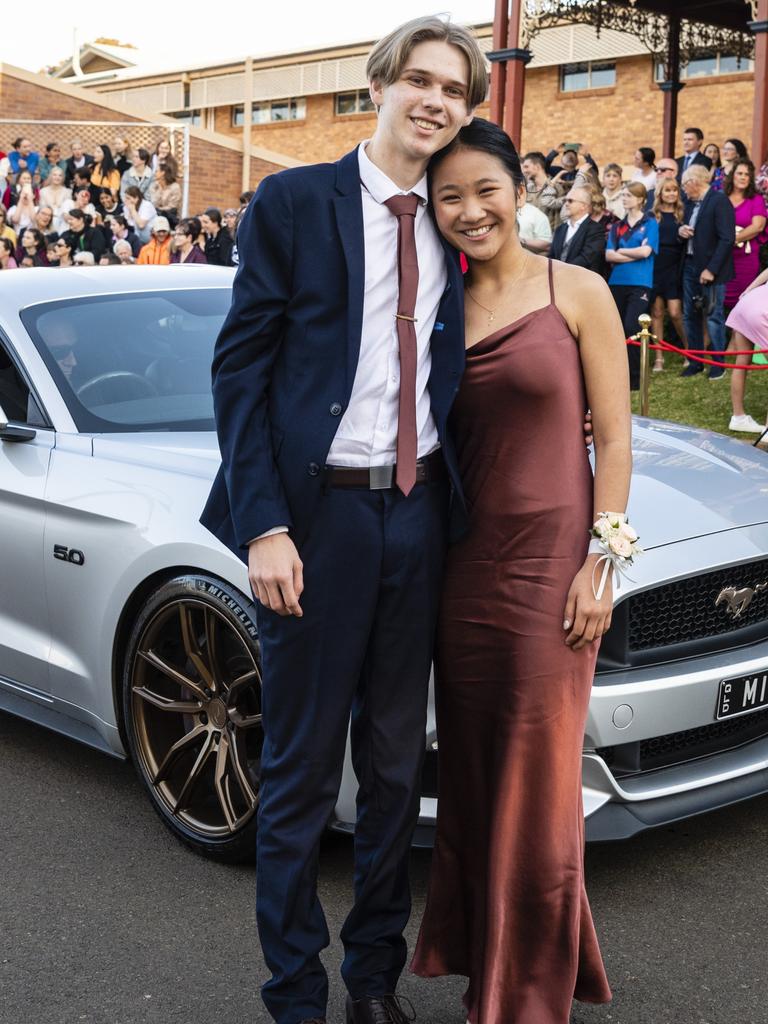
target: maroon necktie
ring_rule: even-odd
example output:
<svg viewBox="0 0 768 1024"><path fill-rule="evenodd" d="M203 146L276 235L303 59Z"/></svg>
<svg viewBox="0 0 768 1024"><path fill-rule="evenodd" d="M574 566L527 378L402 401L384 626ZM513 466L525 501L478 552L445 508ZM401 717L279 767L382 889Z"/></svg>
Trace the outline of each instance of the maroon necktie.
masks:
<svg viewBox="0 0 768 1024"><path fill-rule="evenodd" d="M416 194L392 196L385 204L398 219L398 279L399 293L396 317L400 364L400 382L395 483L405 496L409 494L416 480L417 442L416 411L416 376L417 354L415 310L419 276L415 236L415 214L420 201Z"/></svg>

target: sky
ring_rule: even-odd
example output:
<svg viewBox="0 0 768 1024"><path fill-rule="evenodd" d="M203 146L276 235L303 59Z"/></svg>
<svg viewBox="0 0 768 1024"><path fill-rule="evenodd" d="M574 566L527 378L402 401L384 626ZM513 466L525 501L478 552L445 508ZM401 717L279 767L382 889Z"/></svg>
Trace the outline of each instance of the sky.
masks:
<svg viewBox="0 0 768 1024"><path fill-rule="evenodd" d="M237 58L380 37L399 23L421 14L449 13L455 21L469 23L492 21L494 0L448 0L449 6L432 6L429 0L417 8L412 0L389 0L381 5L349 0L254 0L174 1L134 7L122 5L67 4L57 0L39 0L29 9L34 12L32 26L24 18L6 18L0 37L0 60L35 72L59 62L72 54L74 27L81 43L101 37L134 44L153 65L166 60L170 67L229 57ZM79 24L67 20L81 12Z"/></svg>

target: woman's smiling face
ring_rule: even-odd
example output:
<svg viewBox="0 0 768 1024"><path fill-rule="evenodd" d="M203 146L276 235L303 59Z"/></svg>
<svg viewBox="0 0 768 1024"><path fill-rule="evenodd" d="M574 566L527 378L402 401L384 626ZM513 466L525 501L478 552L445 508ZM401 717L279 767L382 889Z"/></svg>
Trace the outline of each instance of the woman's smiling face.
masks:
<svg viewBox="0 0 768 1024"><path fill-rule="evenodd" d="M513 180L501 160L491 154L475 149L459 148L441 161L432 177L432 200L439 229L452 246L462 251L471 259L485 261L493 258L517 233L517 209L525 202L525 186L515 187Z"/></svg>

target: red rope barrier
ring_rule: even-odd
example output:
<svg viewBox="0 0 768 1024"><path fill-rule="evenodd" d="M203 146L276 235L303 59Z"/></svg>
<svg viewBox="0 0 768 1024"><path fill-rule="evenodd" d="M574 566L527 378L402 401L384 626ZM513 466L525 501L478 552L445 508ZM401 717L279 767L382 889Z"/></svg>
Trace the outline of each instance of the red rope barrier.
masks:
<svg viewBox="0 0 768 1024"><path fill-rule="evenodd" d="M768 364L756 364L739 366L727 362L723 359L719 361L709 359L701 355L699 350L693 350L677 347L668 342L661 340L656 344L648 343L648 349L656 351L670 351L682 355L690 360L703 364L730 370L750 371L755 370L768 370ZM724 351L721 356L753 355L761 350L756 349L747 351ZM626 341L628 345L640 346L642 342L629 337Z"/></svg>

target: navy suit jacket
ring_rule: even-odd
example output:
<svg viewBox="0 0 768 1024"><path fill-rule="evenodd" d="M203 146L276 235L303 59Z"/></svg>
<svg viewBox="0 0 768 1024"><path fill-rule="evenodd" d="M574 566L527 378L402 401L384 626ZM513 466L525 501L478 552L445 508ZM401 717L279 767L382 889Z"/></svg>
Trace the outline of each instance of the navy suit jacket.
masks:
<svg viewBox="0 0 768 1024"><path fill-rule="evenodd" d="M606 246L606 239L605 230L602 223L596 222L587 217L577 230L572 239L564 262L570 264L584 267L597 273L602 273L604 262ZM551 244L550 255L552 259L563 260L562 254L568 227L567 222L561 222L555 230Z"/></svg>
<svg viewBox="0 0 768 1024"><path fill-rule="evenodd" d="M702 201L694 229L693 246L693 262L697 277L706 268L714 275L714 284L723 284L733 279L734 274L733 252L735 241L735 218L733 206L726 195L710 188ZM689 223L695 207L692 203L685 206L684 223Z"/></svg>
<svg viewBox="0 0 768 1024"><path fill-rule="evenodd" d="M232 305L217 340L212 368L214 408L223 461L200 521L246 562L248 542L277 525L287 525L298 546L306 538L321 491L327 455L350 397L360 352L365 276L363 214L357 150L335 163L288 169L263 180L238 229L239 266L234 281ZM466 527L466 514L454 449L447 431L447 419L463 371L465 355L462 277L457 252L444 243L448 276L431 339L431 371L428 385L432 410L451 481L451 536L459 536Z"/></svg>
<svg viewBox="0 0 768 1024"><path fill-rule="evenodd" d="M701 165L711 170L712 163L711 159L702 152L698 151L688 166ZM677 181L681 182L686 157L684 153L682 156L675 158L678 166Z"/></svg>

